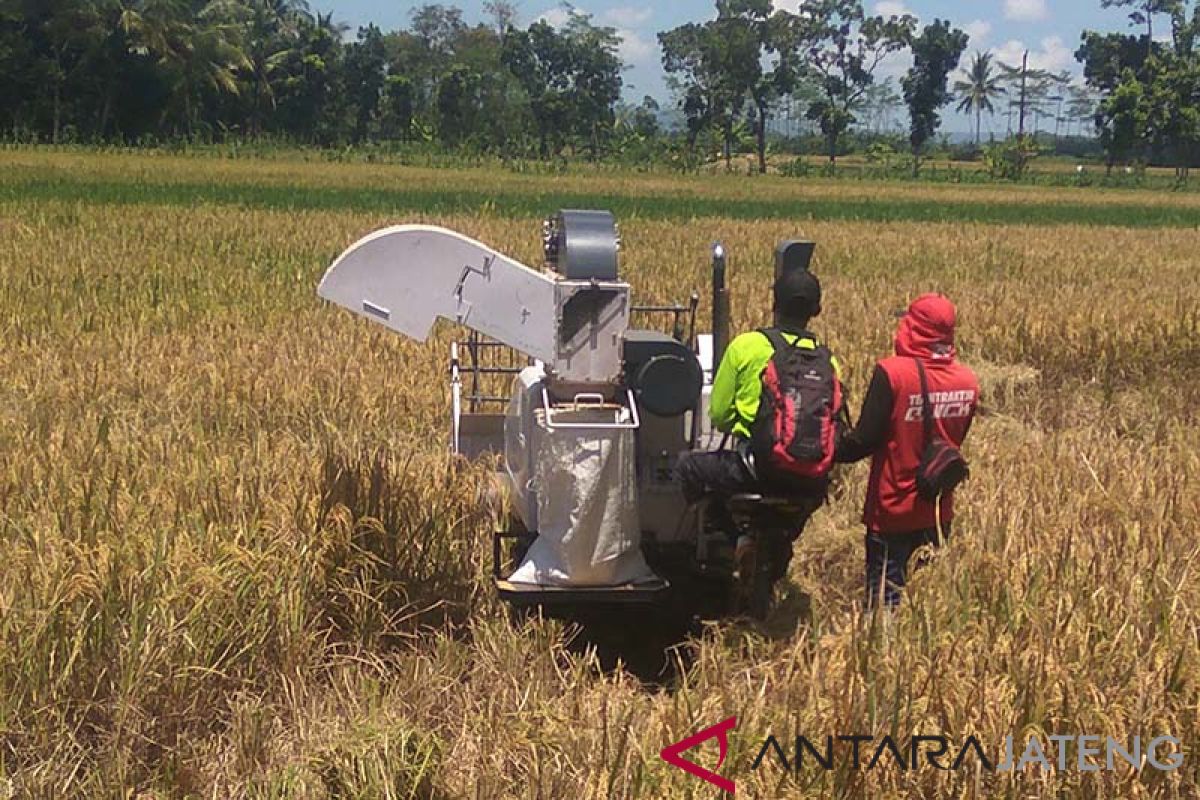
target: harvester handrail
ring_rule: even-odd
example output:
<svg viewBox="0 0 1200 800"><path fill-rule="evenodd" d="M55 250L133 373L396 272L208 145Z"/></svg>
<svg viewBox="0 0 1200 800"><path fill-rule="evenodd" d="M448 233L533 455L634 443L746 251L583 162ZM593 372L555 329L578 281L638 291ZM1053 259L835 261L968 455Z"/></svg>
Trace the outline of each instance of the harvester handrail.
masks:
<svg viewBox="0 0 1200 800"><path fill-rule="evenodd" d="M547 389L543 385L541 393L546 425L549 430L564 429L587 430L636 430L640 428L640 420L633 391L627 390L628 407L631 413L632 420L627 423L620 422L606 423L600 422L590 423L555 423L552 416L556 410L552 407ZM626 406L612 405L614 412ZM580 410L577 402L572 410ZM585 395L576 395L576 400ZM602 408L606 406L589 406ZM558 411L566 410L559 407Z"/></svg>

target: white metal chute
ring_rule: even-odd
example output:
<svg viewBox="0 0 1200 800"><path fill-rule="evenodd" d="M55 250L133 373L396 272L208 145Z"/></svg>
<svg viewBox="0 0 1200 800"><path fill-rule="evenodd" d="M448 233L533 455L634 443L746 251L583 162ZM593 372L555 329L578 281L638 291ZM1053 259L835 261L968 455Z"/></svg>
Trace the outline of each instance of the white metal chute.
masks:
<svg viewBox="0 0 1200 800"><path fill-rule="evenodd" d="M318 288L319 296L411 338L424 342L438 317L454 321L537 359L552 360L556 354L555 303L555 279L517 262L479 242L448 229L424 225L400 225L376 231L353 244L329 267Z"/></svg>

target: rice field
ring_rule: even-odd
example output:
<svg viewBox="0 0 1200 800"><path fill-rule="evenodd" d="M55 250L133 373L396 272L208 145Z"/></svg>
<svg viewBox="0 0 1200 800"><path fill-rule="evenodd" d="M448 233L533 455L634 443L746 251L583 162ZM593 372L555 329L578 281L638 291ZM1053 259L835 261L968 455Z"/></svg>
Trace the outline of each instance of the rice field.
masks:
<svg viewBox="0 0 1200 800"><path fill-rule="evenodd" d="M267 162L25 151L0 155L0 798L712 798L720 792L660 760L662 747L736 714L738 722L722 772L744 797L1200 798L1200 434L1199 195L1163 192L846 182L771 177L549 176L279 160ZM679 647L679 674L659 685L599 665L560 622L511 623L489 587L490 535L498 510L487 502L487 466L458 463L446 455L446 326L421 346L317 301L314 287L330 260L362 234L396 221L441 223L537 264L541 216L561 206L609 206L622 218L623 269L639 301L668 302L706 291L708 245L719 239L730 249L735 328L765 324L773 245L783 237L815 238L827 312L813 325L849 366L852 396L861 399L874 359L890 351L893 311L923 291L943 291L959 303L962 357L981 373L986 409L967 446L973 469L950 548L916 578L902 610L888 620L861 614L863 466L851 469L799 544L781 608L763 628L727 621ZM772 757L753 767L764 738L861 734L902 739L928 733L979 740L992 756L1009 735L1177 736L1185 754L1180 769L1012 771L862 768L784 770ZM715 767L712 741L692 756Z"/></svg>

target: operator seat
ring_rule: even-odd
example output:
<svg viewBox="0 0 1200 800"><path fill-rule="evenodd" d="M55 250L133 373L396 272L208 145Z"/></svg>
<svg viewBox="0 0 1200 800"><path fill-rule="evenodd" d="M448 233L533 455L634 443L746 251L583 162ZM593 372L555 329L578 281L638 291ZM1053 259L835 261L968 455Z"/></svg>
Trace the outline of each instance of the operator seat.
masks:
<svg viewBox="0 0 1200 800"><path fill-rule="evenodd" d="M751 523L760 515L768 515L773 519L796 518L803 524L823 503L824 498L795 494L784 495L755 493L741 493L729 496L726 500L727 508L737 521Z"/></svg>

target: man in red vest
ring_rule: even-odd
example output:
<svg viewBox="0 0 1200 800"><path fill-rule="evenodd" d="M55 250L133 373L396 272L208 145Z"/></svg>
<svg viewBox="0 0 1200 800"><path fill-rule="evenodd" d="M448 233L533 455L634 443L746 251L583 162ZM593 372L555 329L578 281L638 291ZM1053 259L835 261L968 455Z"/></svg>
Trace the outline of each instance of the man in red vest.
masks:
<svg viewBox="0 0 1200 800"><path fill-rule="evenodd" d="M979 402L979 384L973 371L956 360L955 337L956 309L949 299L930 293L915 300L901 318L894 339L895 355L877 363L856 427L841 439L836 460L848 464L870 456L872 460L863 518L866 529L866 600L871 608L881 599L890 607L898 606L913 552L926 545L937 547L949 536L953 514L953 492L941 496L939 505L921 498L917 493L916 474L926 445L923 412L924 404L918 361L925 371L936 433L958 448L967 436Z"/></svg>

